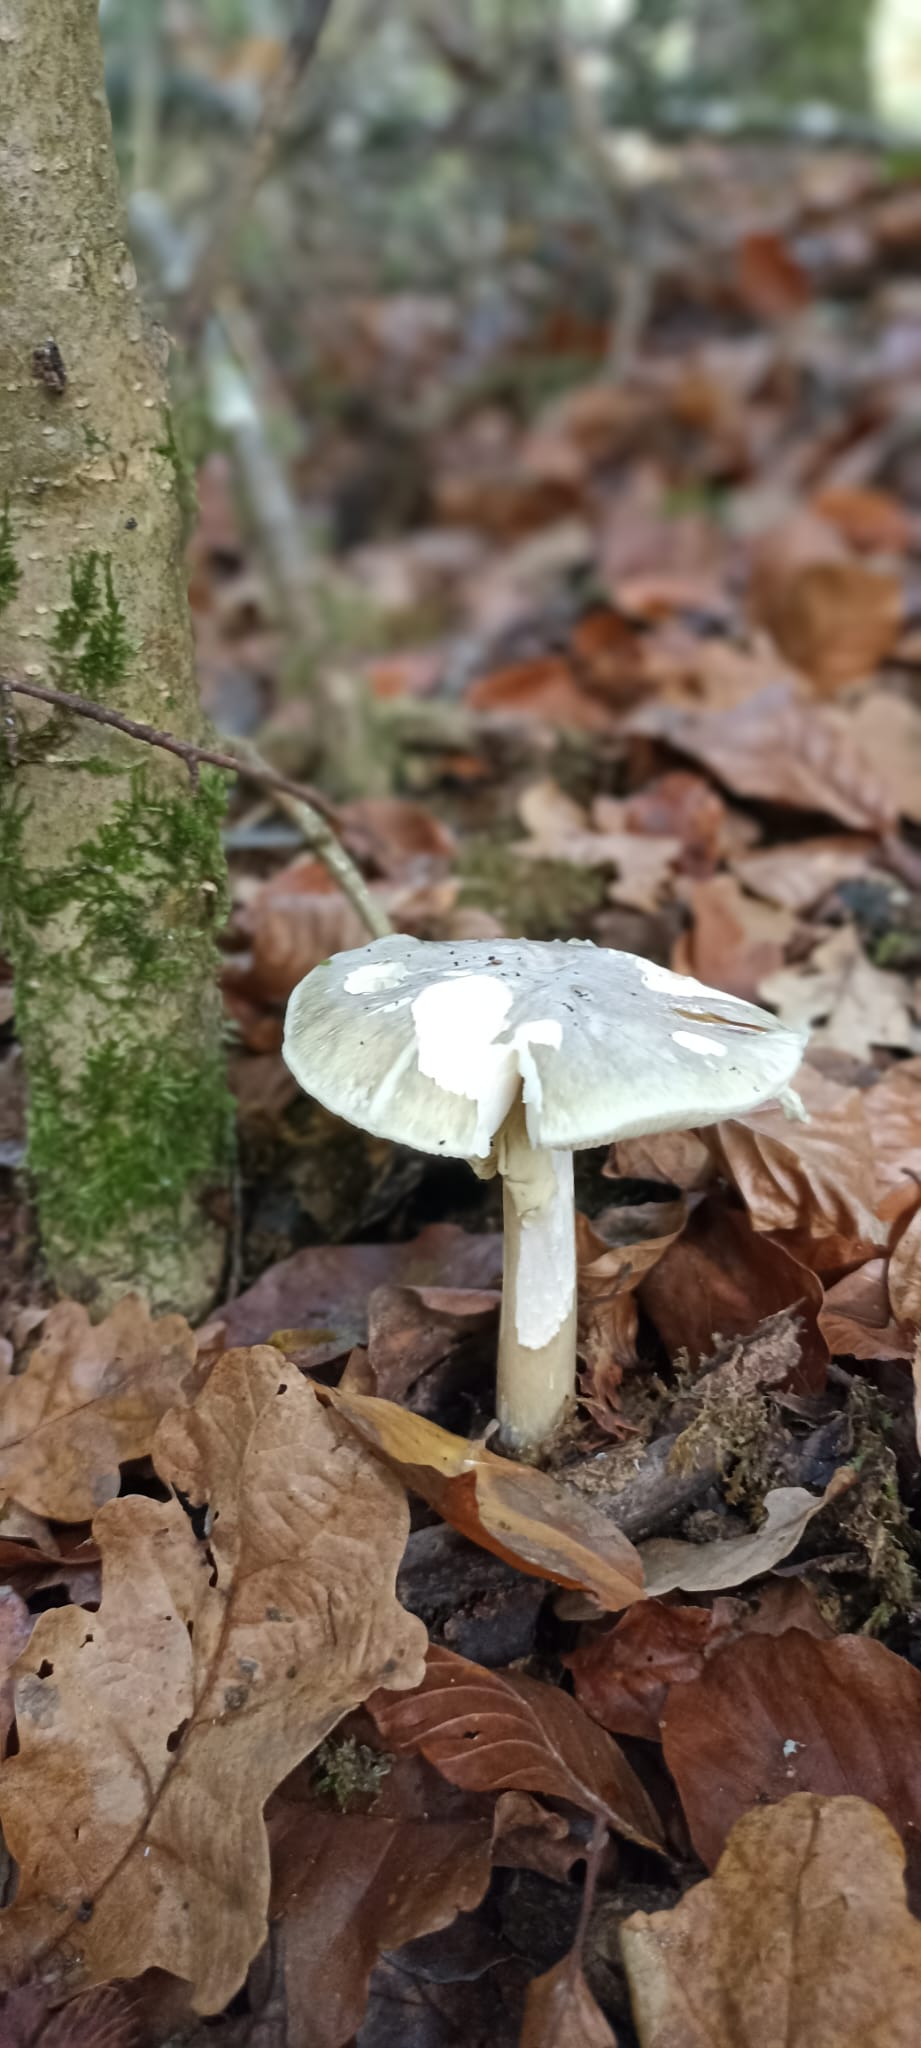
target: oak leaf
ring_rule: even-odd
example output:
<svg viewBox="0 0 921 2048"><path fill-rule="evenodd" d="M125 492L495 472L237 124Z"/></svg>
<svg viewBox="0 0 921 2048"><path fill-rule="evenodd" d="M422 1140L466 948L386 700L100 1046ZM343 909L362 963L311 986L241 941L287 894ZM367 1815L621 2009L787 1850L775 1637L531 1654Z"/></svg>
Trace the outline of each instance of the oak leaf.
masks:
<svg viewBox="0 0 921 2048"><path fill-rule="evenodd" d="M76 1302L60 1302L48 1314L37 1346L24 1373L6 1380L0 1390L0 1491L40 1515L67 1522L83 1522L119 1490L119 1464L148 1454L160 1419L172 1406L193 1400L208 1368L197 1356L195 1338L184 1318L175 1314L153 1319L141 1297L127 1294L101 1323L91 1324L87 1310Z"/></svg>
<svg viewBox="0 0 921 2048"><path fill-rule="evenodd" d="M622 1947L641 2048L917 2048L921 1929L905 1902L902 1847L885 1817L861 1799L797 1794L776 1807L747 1813L737 1824L713 1877L692 1889L672 1912L632 1915L622 1926Z"/></svg>
<svg viewBox="0 0 921 2048"><path fill-rule="evenodd" d="M356 1432L395 1469L405 1484L428 1501L444 1518L472 1540L526 1572L590 1594L602 1607L616 1611L643 1597L642 1573L635 1548L606 1514L547 1474L496 1455L484 1446L455 1435L401 1406L342 1388L324 1390L324 1397Z"/></svg>
<svg viewBox="0 0 921 2048"><path fill-rule="evenodd" d="M215 2012L233 1995L264 1938L270 1874L262 1808L270 1791L375 1685L417 1683L425 1630L396 1604L393 1585L409 1522L403 1490L274 1351L266 1348L224 1354L193 1409L171 1411L159 1432L154 1454L159 1473L197 1505L208 1501L209 1537L198 1540L181 1505L134 1496L110 1502L95 1519L103 1561L103 1595L98 1614L71 1607L43 1613L19 1667L16 1699L20 1749L0 1775L0 1807L7 1843L23 1869L17 1901L0 1919L0 1956L12 1967L25 1955L97 1981L158 1967L190 1980L197 2010Z"/></svg>
<svg viewBox="0 0 921 2048"><path fill-rule="evenodd" d="M615 1743L582 1710L570 1696L554 1686L514 1674L487 1670L434 1644L429 1646L423 1683L398 1699L382 1690L367 1703L386 1744L397 1751L419 1751L453 1783L470 1790L521 1789L563 1799L602 1819L617 1832L647 1846L662 1848L662 1827L644 1788Z"/></svg>

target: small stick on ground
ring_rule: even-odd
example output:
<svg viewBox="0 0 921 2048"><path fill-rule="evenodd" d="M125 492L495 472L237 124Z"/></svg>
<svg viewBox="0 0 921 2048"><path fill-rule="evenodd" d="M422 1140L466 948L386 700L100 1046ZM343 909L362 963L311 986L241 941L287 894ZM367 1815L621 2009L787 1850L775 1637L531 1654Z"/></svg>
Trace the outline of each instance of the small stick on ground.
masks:
<svg viewBox="0 0 921 2048"><path fill-rule="evenodd" d="M10 693L23 696L123 733L128 737L170 753L184 761L193 782L202 763L245 777L259 786L266 788L301 830L306 844L312 849L350 901L372 937L388 936L393 928L334 830L335 810L321 795L276 771L246 742L237 743L232 752L204 747L111 710L91 700L46 686L3 675L0 679L0 696Z"/></svg>

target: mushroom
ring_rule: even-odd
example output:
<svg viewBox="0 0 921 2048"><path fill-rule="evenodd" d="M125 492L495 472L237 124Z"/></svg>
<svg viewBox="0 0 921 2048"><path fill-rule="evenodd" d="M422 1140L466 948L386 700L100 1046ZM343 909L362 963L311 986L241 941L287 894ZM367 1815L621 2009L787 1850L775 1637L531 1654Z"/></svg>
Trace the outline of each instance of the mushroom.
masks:
<svg viewBox="0 0 921 2048"><path fill-rule="evenodd" d="M297 1082L328 1109L372 1133L435 1155L466 1159L482 1176L503 1176L504 1272L498 1355L497 1407L504 1441L532 1455L566 1415L576 1387L576 1273L572 1152L615 1139L700 1126L753 1109L775 1095L794 1113L803 1114L787 1084L800 1061L806 1035L780 1025L769 1012L639 958L582 941L476 940L452 944L392 936L337 955L308 973L289 999L283 1054Z"/></svg>

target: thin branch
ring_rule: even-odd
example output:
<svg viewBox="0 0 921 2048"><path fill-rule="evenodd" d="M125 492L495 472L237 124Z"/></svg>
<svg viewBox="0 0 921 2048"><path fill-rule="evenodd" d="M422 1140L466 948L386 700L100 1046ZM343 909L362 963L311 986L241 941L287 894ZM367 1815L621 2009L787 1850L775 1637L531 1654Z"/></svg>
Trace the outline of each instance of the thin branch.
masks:
<svg viewBox="0 0 921 2048"><path fill-rule="evenodd" d="M194 335L202 327L213 305L228 268L231 249L240 224L248 212L252 199L271 169L278 152L280 137L297 91L313 59L333 0L303 0L302 18L290 36L283 61L268 86L259 123L231 182L212 234L205 259L189 294L184 311L188 331Z"/></svg>
<svg viewBox="0 0 921 2048"><path fill-rule="evenodd" d="M272 768L247 742L240 742L233 752L204 747L124 715L78 695L4 675L0 677L0 695L12 692L123 733L127 737L170 753L184 762L193 780L201 764L207 764L244 777L274 794L280 806L298 824L307 845L313 850L344 893L373 937L389 936L392 927L333 828L336 812L325 798Z"/></svg>

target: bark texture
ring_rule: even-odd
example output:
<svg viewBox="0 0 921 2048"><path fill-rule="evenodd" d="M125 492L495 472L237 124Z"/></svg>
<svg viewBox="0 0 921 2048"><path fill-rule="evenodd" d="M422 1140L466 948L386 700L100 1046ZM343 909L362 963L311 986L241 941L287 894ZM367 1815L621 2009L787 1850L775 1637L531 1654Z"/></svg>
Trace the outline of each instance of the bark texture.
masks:
<svg viewBox="0 0 921 2048"><path fill-rule="evenodd" d="M221 1045L215 943L225 889L220 837L224 778L204 770L196 792L181 765L112 732L6 699L0 778L0 919L16 978L17 1023L30 1081L30 1158L48 1264L59 1287L101 1304L137 1284L158 1304L203 1310L219 1281L223 1235L203 1201L228 1175L230 1123ZM166 388L167 338L145 324L124 231L94 0L0 0L0 513L0 670L73 690L192 740L202 737L183 561L186 485L172 430Z"/></svg>

